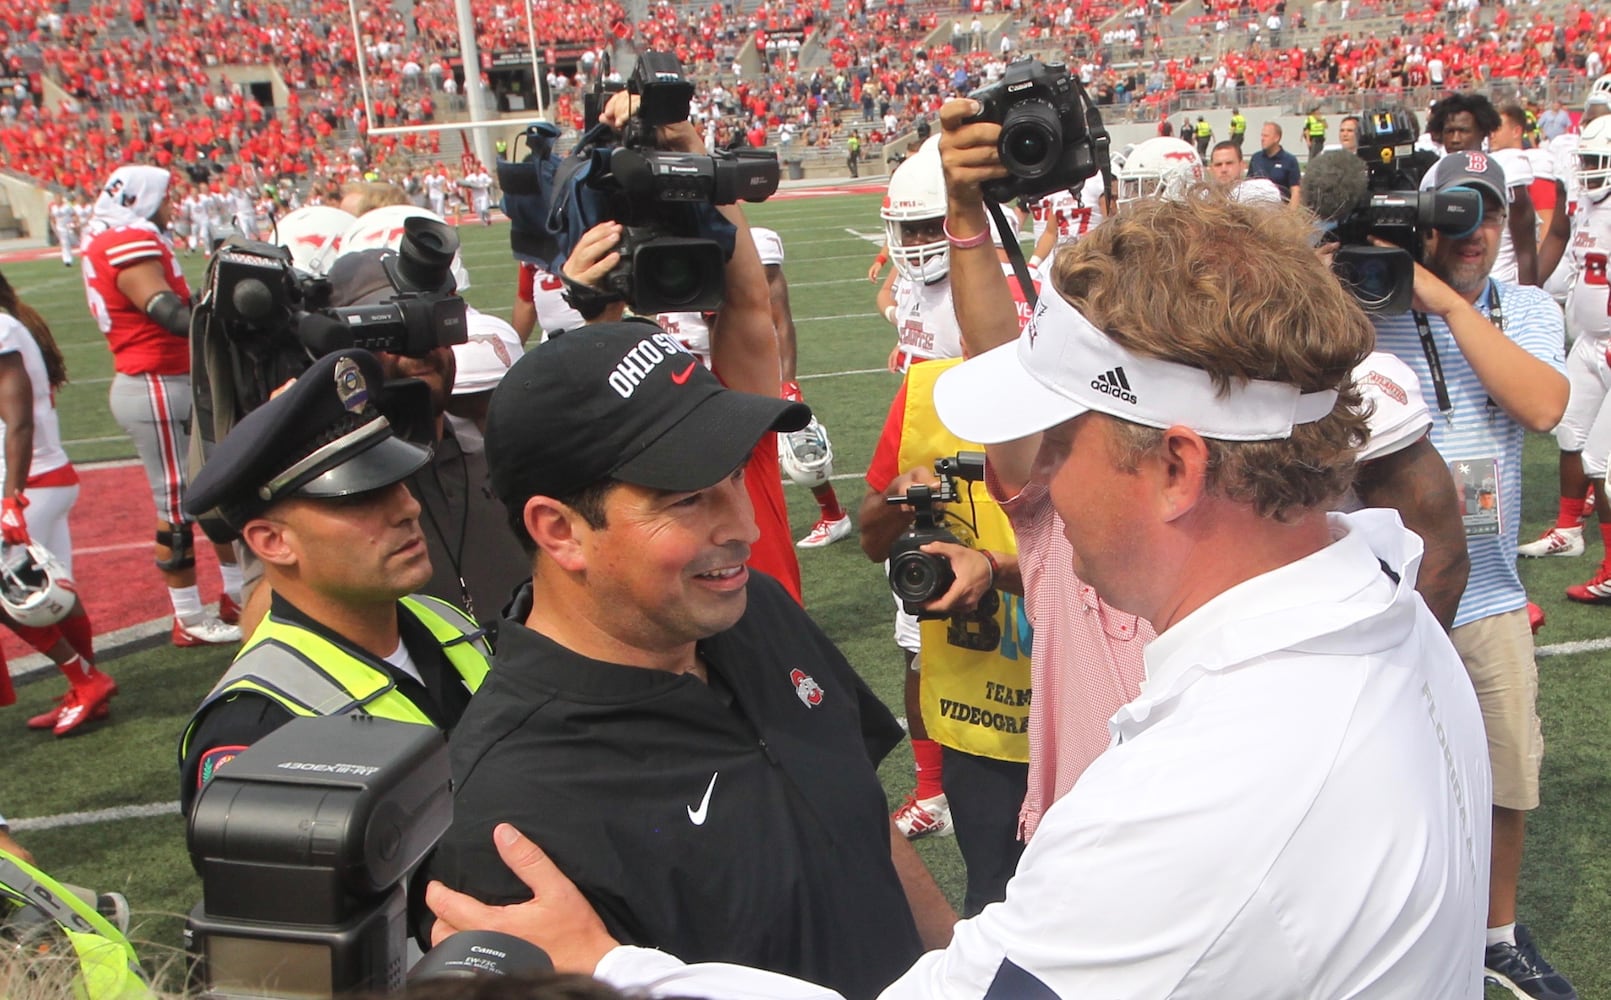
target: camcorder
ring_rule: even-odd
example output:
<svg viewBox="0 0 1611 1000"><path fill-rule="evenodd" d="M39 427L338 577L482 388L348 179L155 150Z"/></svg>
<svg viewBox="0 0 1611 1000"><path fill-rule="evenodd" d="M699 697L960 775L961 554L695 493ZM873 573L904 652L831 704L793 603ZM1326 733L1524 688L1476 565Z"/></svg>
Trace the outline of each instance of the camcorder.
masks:
<svg viewBox="0 0 1611 1000"><path fill-rule="evenodd" d="M912 484L903 496L886 498L888 504L911 506L915 512L914 524L896 539L890 550L888 576L892 591L901 601L905 612L920 619L942 619L946 615L923 610L924 605L944 595L956 580L948 557L921 551L923 546L936 541L966 544L943 524L948 515L941 505L961 501L967 494L959 485L959 481L974 482L982 480L985 474L985 453L963 451L953 456L940 458L933 465L939 481L935 486Z"/></svg>
<svg viewBox="0 0 1611 1000"><path fill-rule="evenodd" d="M553 238L546 256L530 255L531 261L560 274L564 259L588 229L605 220L623 224L619 264L604 278L603 296L608 300L624 300L637 314L714 310L723 302L725 266L733 251L737 231L714 206L767 200L778 188L780 173L775 151L749 149L710 155L656 149L656 129L687 121L694 86L682 76L681 64L670 53L643 52L626 89L638 98L637 107L620 134L595 120L611 91L597 90L587 105L593 122L554 175L547 220Z"/></svg>
<svg viewBox="0 0 1611 1000"><path fill-rule="evenodd" d="M232 239L213 253L191 327L193 430L192 473L200 469L207 453L240 419L267 400L279 386L301 374L316 359L332 351L351 348L413 356L467 341L466 304L456 293L451 266L460 244L454 228L424 217L406 218L399 250L382 261L394 293L385 301L371 305L332 307L330 281L295 269L288 249L264 242ZM417 440L429 440L431 417L428 388L416 379L389 383L379 405L399 435ZM203 518L201 522L214 542L231 541L232 534L215 519Z"/></svg>
<svg viewBox="0 0 1611 1000"><path fill-rule="evenodd" d="M311 998L362 992L393 992L422 979L547 972L553 965L540 947L495 932L460 932L427 953L409 971L407 945L407 881L450 824L452 809L448 752L442 734L433 727L353 715L298 718L260 740L219 769L198 796L188 821L187 846L203 884L203 900L190 913L185 932L192 994L204 998Z"/></svg>
<svg viewBox="0 0 1611 1000"><path fill-rule="evenodd" d="M1075 189L1094 174L1108 171L1110 141L1096 105L1089 98L1079 80L1061 63L1044 64L1032 58L1010 62L1000 80L969 95L981 104L982 112L972 120L999 124L998 157L1010 176L982 183L983 196L1002 204L1017 198L1034 199L1059 190Z"/></svg>
<svg viewBox="0 0 1611 1000"><path fill-rule="evenodd" d="M1398 109L1370 113L1361 118L1357 158L1340 151L1318 156L1304 178L1304 201L1322 217L1332 220L1332 238L1341 245L1332 258L1334 272L1366 311L1378 314L1398 314L1410 309L1413 299L1414 263L1422 259L1425 235L1435 230L1455 240L1471 234L1481 223L1483 212L1480 194L1469 190L1438 192L1417 190L1429 158L1404 151L1412 147L1420 130L1413 115ZM1369 243L1372 236L1394 245L1385 248ZM1330 157L1342 158L1334 162L1321 162Z"/></svg>

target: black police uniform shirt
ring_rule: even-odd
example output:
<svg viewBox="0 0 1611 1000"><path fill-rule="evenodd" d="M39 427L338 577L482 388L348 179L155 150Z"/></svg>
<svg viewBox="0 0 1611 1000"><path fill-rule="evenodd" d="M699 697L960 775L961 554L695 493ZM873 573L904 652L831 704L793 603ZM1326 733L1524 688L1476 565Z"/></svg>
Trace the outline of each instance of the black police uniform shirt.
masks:
<svg viewBox="0 0 1611 1000"><path fill-rule="evenodd" d="M421 591L469 611L494 636L500 613L520 585L531 577L531 562L508 528L505 507L492 496L484 452L466 453L444 421L443 436L433 444L432 460L404 481L421 505L420 521L434 573Z"/></svg>
<svg viewBox="0 0 1611 1000"><path fill-rule="evenodd" d="M399 608L399 626L402 641L425 684L348 642L345 638L314 621L276 592L271 601L271 614L282 621L308 629L341 647L357 658L387 671L401 692L445 733L451 732L470 703L470 693L427 626ZM204 759L214 751L241 751L296 717L276 701L255 693L244 692L211 704L198 722L182 767L180 796L183 810L187 815L201 786L199 775ZM216 760L226 755L214 754Z"/></svg>
<svg viewBox="0 0 1611 1000"><path fill-rule="evenodd" d="M874 767L903 736L896 722L830 641L774 579L752 570L746 613L734 627L697 644L710 680L588 659L521 625L525 591L504 627L492 670L465 714L452 747L456 816L431 863L431 877L495 905L524 901L532 895L498 857L491 836L496 823L508 821L533 839L579 887L618 941L666 950L688 961L726 961L767 968L830 986L853 1000L873 996L910 966L923 949L891 859L887 802Z"/></svg>

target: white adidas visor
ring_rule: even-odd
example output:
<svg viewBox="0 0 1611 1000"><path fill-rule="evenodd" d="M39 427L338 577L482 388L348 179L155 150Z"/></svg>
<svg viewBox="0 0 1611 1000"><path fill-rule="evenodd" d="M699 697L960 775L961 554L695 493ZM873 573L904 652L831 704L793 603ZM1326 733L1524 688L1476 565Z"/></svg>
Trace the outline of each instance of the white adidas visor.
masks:
<svg viewBox="0 0 1611 1000"><path fill-rule="evenodd" d="M1093 410L1141 425L1163 429L1177 425L1191 428L1204 438L1229 441L1280 440L1290 436L1294 425L1316 421L1331 413L1339 393L1333 389L1303 394L1296 386L1267 380L1247 380L1221 392L1204 369L1131 353L1099 330L1053 289L1047 288L1019 339L971 359L938 377L934 392L935 405L945 427L964 440L986 444L1015 440L1043 431Z"/></svg>

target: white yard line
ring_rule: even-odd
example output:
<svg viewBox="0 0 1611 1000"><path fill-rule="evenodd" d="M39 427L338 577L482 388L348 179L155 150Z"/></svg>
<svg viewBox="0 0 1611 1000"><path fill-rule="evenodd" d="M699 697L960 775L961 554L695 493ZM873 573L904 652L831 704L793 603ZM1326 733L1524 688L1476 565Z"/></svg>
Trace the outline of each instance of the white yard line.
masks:
<svg viewBox="0 0 1611 1000"><path fill-rule="evenodd" d="M179 815L181 805L176 801L115 807L90 811L72 812L29 818L8 818L7 823L13 831L19 833L91 825L130 819L140 819L168 815Z"/></svg>

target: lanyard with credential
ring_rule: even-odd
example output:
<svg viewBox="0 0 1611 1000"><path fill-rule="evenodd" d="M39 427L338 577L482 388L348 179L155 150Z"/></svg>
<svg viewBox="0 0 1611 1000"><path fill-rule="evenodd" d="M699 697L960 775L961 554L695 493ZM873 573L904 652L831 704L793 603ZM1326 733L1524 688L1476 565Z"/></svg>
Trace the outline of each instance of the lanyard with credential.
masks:
<svg viewBox="0 0 1611 1000"><path fill-rule="evenodd" d="M1446 420L1452 419L1453 408L1437 347L1426 315L1418 311L1412 313L1434 388L1437 405ZM1505 329L1502 305L1496 282L1489 278L1489 319L1502 335ZM1495 405L1490 396L1486 404L1491 407Z"/></svg>

